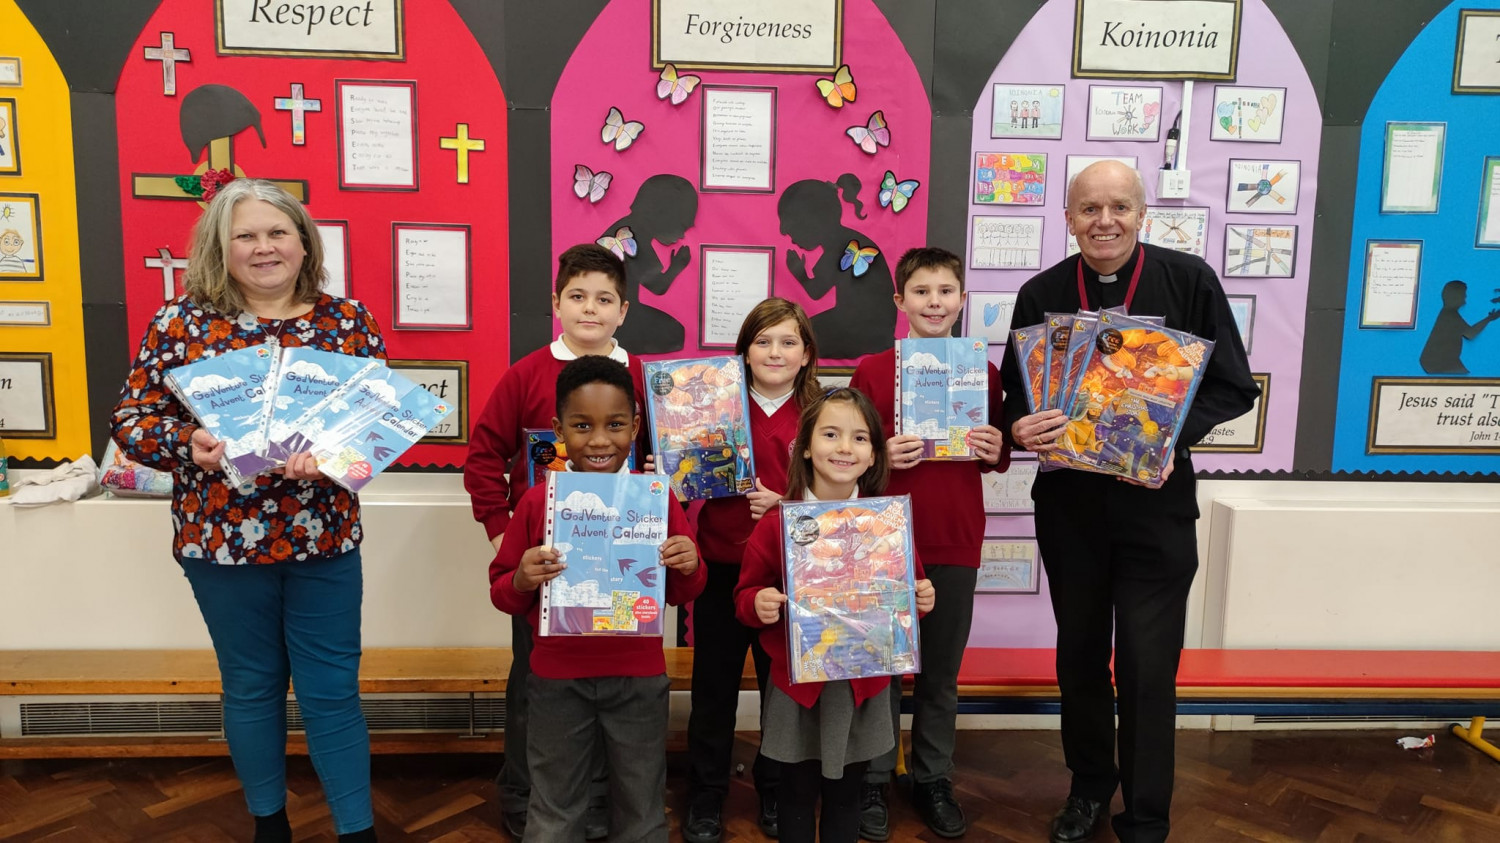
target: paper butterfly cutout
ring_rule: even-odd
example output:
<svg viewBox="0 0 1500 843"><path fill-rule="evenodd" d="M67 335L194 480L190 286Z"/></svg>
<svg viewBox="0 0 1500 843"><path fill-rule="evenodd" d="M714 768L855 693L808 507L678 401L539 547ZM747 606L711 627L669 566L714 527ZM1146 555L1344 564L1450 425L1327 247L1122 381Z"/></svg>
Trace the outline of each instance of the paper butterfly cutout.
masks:
<svg viewBox="0 0 1500 843"><path fill-rule="evenodd" d="M861 247L857 240L851 238L840 261L840 270L848 270L852 268L854 277L859 277L865 274L880 252L874 247Z"/></svg>
<svg viewBox="0 0 1500 843"><path fill-rule="evenodd" d="M832 108L841 108L846 102L853 102L856 98L857 89L848 65L840 66L832 79L816 79L816 85L820 94Z"/></svg>
<svg viewBox="0 0 1500 843"><path fill-rule="evenodd" d="M986 327L993 326L997 319L1000 311L1000 307L998 303L986 303L983 307L983 322Z"/></svg>
<svg viewBox="0 0 1500 843"><path fill-rule="evenodd" d="M878 195L880 207L890 207L894 213L898 213L904 209L915 192L920 186L920 182L916 180L906 180L898 181L892 171L887 170L881 183Z"/></svg>
<svg viewBox="0 0 1500 843"><path fill-rule="evenodd" d="M846 134L866 153L872 155L876 154L879 147L888 147L891 139L890 130L885 120L882 110L877 110L870 117L866 126L854 126L847 129Z"/></svg>
<svg viewBox="0 0 1500 843"><path fill-rule="evenodd" d="M701 81L701 77L684 74L680 76L673 64L667 63L661 72L659 81L657 85L657 95L659 99L670 99L672 106L680 105Z"/></svg>
<svg viewBox="0 0 1500 843"><path fill-rule="evenodd" d="M612 252L623 261L627 257L634 257L637 253L637 242L630 227L622 226L616 230L613 236L606 235L597 239L596 243Z"/></svg>
<svg viewBox="0 0 1500 843"><path fill-rule="evenodd" d="M588 198L591 203L597 203L605 196L613 177L611 173L603 171L596 173L586 166L579 164L575 166L575 173L574 194L580 198Z"/></svg>
<svg viewBox="0 0 1500 843"><path fill-rule="evenodd" d="M611 107L601 130L601 141L606 144L613 143L617 151L622 151L628 148L639 136L645 127L643 123L636 121L625 121L622 112L616 107Z"/></svg>

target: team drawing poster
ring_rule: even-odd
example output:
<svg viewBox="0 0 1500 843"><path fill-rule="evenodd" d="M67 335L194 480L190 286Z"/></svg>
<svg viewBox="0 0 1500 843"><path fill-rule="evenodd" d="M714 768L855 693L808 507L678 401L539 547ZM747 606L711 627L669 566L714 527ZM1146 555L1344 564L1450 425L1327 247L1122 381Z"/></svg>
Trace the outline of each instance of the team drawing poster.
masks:
<svg viewBox="0 0 1500 843"><path fill-rule="evenodd" d="M659 548L666 539L670 497L666 483L655 475L565 471L547 473L544 543L556 551L566 570L542 586L539 611L539 635L605 635L662 636L666 570L661 565Z"/></svg>
<svg viewBox="0 0 1500 843"><path fill-rule="evenodd" d="M754 466L750 442L748 408L743 361L735 355L692 359L651 361L644 364L647 406L657 473L668 476L673 490L680 501L741 495L754 488Z"/></svg>
<svg viewBox="0 0 1500 843"><path fill-rule="evenodd" d="M788 663L793 684L920 672L909 496L829 501L783 502L781 506L787 606Z"/></svg>
<svg viewBox="0 0 1500 843"><path fill-rule="evenodd" d="M898 435L916 435L923 439L924 459L974 459L968 437L974 427L988 423L988 372L987 343L981 338L951 338L897 340L895 429Z"/></svg>
<svg viewBox="0 0 1500 843"><path fill-rule="evenodd" d="M994 138L1034 137L1039 138L1060 139L1062 135L1064 94L1064 85L1023 85L995 84L992 89L993 103L993 122L991 134Z"/></svg>

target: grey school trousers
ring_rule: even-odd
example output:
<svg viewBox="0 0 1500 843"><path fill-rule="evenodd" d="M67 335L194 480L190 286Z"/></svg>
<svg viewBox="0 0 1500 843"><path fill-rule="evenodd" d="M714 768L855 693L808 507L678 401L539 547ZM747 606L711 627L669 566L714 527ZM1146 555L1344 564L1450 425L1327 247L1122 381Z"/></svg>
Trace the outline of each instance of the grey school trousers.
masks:
<svg viewBox="0 0 1500 843"><path fill-rule="evenodd" d="M924 784L952 776L958 696L957 685L959 669L971 629L977 569L944 565L926 567L926 574L935 588L935 609L920 620L920 672L914 678L912 736L912 749L907 765L915 783ZM896 764L897 753L894 747L891 751L872 760L866 774L866 782L877 784L888 783ZM893 727L898 738L901 695L896 684L891 695Z"/></svg>
<svg viewBox="0 0 1500 843"><path fill-rule="evenodd" d="M529 717L527 752L532 782L525 838L526 843L581 843L584 839L584 824L591 773L596 767L594 756L602 745L609 773L610 840L614 843L666 843L669 834L665 815L666 741L670 681L665 674L646 677L606 677L565 680L548 679L531 674L527 682Z"/></svg>

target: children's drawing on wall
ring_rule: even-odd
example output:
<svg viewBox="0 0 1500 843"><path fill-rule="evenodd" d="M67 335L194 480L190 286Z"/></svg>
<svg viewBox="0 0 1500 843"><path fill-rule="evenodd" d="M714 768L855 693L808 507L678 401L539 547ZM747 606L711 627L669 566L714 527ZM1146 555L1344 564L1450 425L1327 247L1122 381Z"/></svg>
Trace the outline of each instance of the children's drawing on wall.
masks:
<svg viewBox="0 0 1500 843"><path fill-rule="evenodd" d="M1058 139L1062 137L1064 91L1063 85L1020 85L996 84L992 87L992 138L1028 137Z"/></svg>
<svg viewBox="0 0 1500 843"><path fill-rule="evenodd" d="M16 127L16 100L8 98L0 98L0 175L21 175Z"/></svg>
<svg viewBox="0 0 1500 843"><path fill-rule="evenodd" d="M42 276L38 254L39 232L37 196L29 194L0 194L0 278L7 280L39 280Z"/></svg>
<svg viewBox="0 0 1500 843"><path fill-rule="evenodd" d="M1128 86L1090 85L1089 91L1088 115L1086 136L1088 140L1114 140L1152 142L1159 140L1163 88L1158 86Z"/></svg>
<svg viewBox="0 0 1500 843"><path fill-rule="evenodd" d="M1464 341L1477 339L1486 326L1500 317L1500 308L1492 309L1487 315L1471 325L1459 312L1467 304L1468 286L1463 280L1452 280L1445 285L1442 291L1443 307L1436 319L1420 358L1421 367L1429 374L1470 374L1462 359ZM1500 304L1500 295L1492 301Z"/></svg>
<svg viewBox="0 0 1500 843"><path fill-rule="evenodd" d="M1210 140L1281 143L1286 90L1282 88L1253 88L1233 86L1216 86L1214 90L1214 117L1210 133Z"/></svg>
<svg viewBox="0 0 1500 843"><path fill-rule="evenodd" d="M698 195L690 181L678 175L660 174L646 179L638 190L628 215L607 226L599 238L620 238L620 229L627 228L633 237L636 254L625 260L627 289L625 299L631 303L629 315L614 336L631 354L651 354L678 351L684 347L685 328L681 323L666 312L641 301L639 292L644 289L656 295L665 295L692 259L692 248L686 244L671 250L665 266L651 245L653 240L667 247L679 242L694 224L698 210Z"/></svg>
<svg viewBox="0 0 1500 843"><path fill-rule="evenodd" d="M786 268L814 300L821 300L832 289L835 293L834 305L811 318L821 357L829 359L850 359L890 347L896 323L893 277L879 245L866 235L843 224L843 202L851 205L858 220L867 218L858 195L862 185L856 176L846 172L833 182L810 178L793 183L783 193L777 204L781 232L798 248L786 250ZM809 253L822 250L809 272L807 261Z"/></svg>

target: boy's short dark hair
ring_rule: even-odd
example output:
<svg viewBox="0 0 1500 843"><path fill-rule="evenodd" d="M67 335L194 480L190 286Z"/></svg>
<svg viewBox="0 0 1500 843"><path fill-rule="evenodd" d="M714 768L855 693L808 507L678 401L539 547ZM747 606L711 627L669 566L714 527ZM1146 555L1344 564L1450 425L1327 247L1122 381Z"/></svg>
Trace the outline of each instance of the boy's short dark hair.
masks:
<svg viewBox="0 0 1500 843"><path fill-rule="evenodd" d="M575 391L588 384L601 383L617 387L625 393L633 413L636 400L631 376L626 366L608 357L597 355L586 355L577 358L564 366L556 380L556 403L555 410L557 418L563 418L565 405Z"/></svg>
<svg viewBox="0 0 1500 843"><path fill-rule="evenodd" d="M574 245L562 253L558 259L558 268L555 283L555 294L560 295L569 281L581 275L591 272L601 272L612 280L621 299L625 300L626 288L625 266L622 259L609 250L595 243Z"/></svg>
<svg viewBox="0 0 1500 843"><path fill-rule="evenodd" d="M964 263L957 255L943 248L927 246L909 249L900 258L896 265L895 286L898 294L904 295L906 283L914 272L923 269L938 269L945 268L951 271L958 281L960 292L964 291Z"/></svg>

